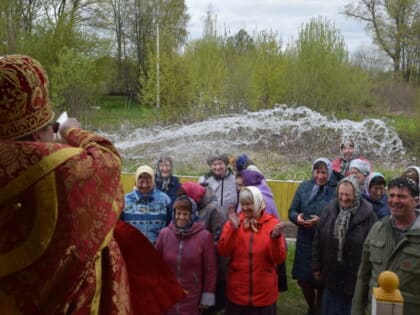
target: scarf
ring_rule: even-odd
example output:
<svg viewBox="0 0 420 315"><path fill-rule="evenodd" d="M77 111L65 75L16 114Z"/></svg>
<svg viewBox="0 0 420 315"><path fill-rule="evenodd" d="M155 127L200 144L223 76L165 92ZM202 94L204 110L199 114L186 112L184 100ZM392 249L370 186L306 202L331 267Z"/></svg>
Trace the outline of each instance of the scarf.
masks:
<svg viewBox="0 0 420 315"><path fill-rule="evenodd" d="M263 214L263 213L265 209L265 205L261 191L256 187L254 186L248 186L241 189L244 190L249 190L251 193L253 197L253 215L251 218L245 217L244 222L244 226L245 230L250 228L253 232L258 232L258 231L260 224L259 220Z"/></svg>
<svg viewBox="0 0 420 315"><path fill-rule="evenodd" d="M358 189L357 183L355 181L352 177L346 177L339 183L338 188L342 182L346 182L350 183L353 187L355 195L355 201L352 207L348 208L342 208L339 204L339 213L336 219L334 229L334 237L338 242L337 262L342 262L342 254L343 246L345 242L346 235L350 222L352 215L356 214L360 206L360 195Z"/></svg>

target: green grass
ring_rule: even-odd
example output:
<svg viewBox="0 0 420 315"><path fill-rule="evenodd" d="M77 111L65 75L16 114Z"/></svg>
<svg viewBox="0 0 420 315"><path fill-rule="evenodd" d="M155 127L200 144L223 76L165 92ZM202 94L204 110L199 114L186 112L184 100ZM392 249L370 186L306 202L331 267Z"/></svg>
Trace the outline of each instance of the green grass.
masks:
<svg viewBox="0 0 420 315"><path fill-rule="evenodd" d="M419 128L420 120L420 112L414 113L410 116L402 114L389 116L387 117L391 119L392 123L400 137L404 145L412 154L418 158L420 158L420 143L418 140L420 137L420 126Z"/></svg>
<svg viewBox="0 0 420 315"><path fill-rule="evenodd" d="M89 109L87 115L88 125L96 129L102 129L111 130L119 128L123 123L135 126L143 126L152 124L156 121L157 117L155 109L146 106L142 106L138 103L127 99L126 97L120 96L103 96L97 103L98 109Z"/></svg>
<svg viewBox="0 0 420 315"><path fill-rule="evenodd" d="M288 249L286 265L287 272L288 290L284 292L281 292L279 298L277 302L277 313L287 315L302 315L306 314L307 310L307 305L305 301L299 286L298 287L296 280L291 279L291 273L295 252L295 244L293 243L288 244Z"/></svg>

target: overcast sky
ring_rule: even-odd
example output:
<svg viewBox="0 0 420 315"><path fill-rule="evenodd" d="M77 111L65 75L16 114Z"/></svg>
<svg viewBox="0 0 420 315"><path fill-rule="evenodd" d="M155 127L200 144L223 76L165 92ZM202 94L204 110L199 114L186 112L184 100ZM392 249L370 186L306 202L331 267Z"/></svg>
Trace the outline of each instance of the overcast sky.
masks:
<svg viewBox="0 0 420 315"><path fill-rule="evenodd" d="M212 8L212 10L217 17L218 34L223 34L225 29L232 35L242 28L251 34L257 31L273 29L278 32L285 44L297 39L298 31L302 24L309 22L311 18L320 16L329 18L331 22L335 23L336 28L340 29L350 52L354 52L362 46L370 45L371 41L369 36L365 33L362 23L353 19L349 19L340 13L346 4L353 0L186 0L190 20L188 28L190 39L201 38L203 31L203 22L210 4Z"/></svg>

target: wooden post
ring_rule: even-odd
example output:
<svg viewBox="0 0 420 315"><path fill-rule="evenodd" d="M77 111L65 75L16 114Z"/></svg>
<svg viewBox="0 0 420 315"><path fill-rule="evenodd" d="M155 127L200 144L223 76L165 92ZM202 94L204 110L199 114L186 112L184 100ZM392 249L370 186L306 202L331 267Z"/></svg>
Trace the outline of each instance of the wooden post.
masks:
<svg viewBox="0 0 420 315"><path fill-rule="evenodd" d="M383 271L378 278L379 287L373 288L372 299L372 315L403 315L403 298L399 289L399 278L394 272L390 271Z"/></svg>

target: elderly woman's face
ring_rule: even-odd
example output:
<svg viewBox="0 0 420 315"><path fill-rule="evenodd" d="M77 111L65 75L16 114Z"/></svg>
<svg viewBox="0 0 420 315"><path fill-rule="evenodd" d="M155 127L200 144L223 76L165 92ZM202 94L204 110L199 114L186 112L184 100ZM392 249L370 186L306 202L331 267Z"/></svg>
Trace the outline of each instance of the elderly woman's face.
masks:
<svg viewBox="0 0 420 315"><path fill-rule="evenodd" d="M212 172L217 176L223 177L226 173L226 166L224 162L220 160L216 160L212 162L211 167Z"/></svg>
<svg viewBox="0 0 420 315"><path fill-rule="evenodd" d="M154 183L152 178L150 175L146 174L141 174L138 178L136 185L137 189L143 194L148 194L152 191L154 187Z"/></svg>
<svg viewBox="0 0 420 315"><path fill-rule="evenodd" d="M359 185L363 185L365 181L366 177L366 176L357 169L353 167L351 169L350 167L349 174L350 176L354 176L357 180L359 184Z"/></svg>
<svg viewBox="0 0 420 315"><path fill-rule="evenodd" d="M347 145L344 145L342 150L343 156L345 160L349 160L351 159L354 152L354 147L350 146L352 145L345 144Z"/></svg>
<svg viewBox="0 0 420 315"><path fill-rule="evenodd" d="M328 171L326 167L319 167L313 171L313 176L316 184L320 186L324 186L328 181Z"/></svg>
<svg viewBox="0 0 420 315"><path fill-rule="evenodd" d="M241 209L245 216L245 217L250 218L252 218L254 214L254 204L252 200L248 200L241 202Z"/></svg>
<svg viewBox="0 0 420 315"><path fill-rule="evenodd" d="M340 184L338 191L338 196L340 207L346 209L346 208L350 208L354 205L355 201L355 194L353 186L349 183L343 182L345 183Z"/></svg>
<svg viewBox="0 0 420 315"><path fill-rule="evenodd" d="M374 201L378 201L382 198L385 193L385 185L381 184L377 184L379 185L371 185L371 187L369 187L369 194Z"/></svg>
<svg viewBox="0 0 420 315"><path fill-rule="evenodd" d="M164 177L169 177L171 174L172 169L171 164L169 161L161 161L159 164L159 170L163 178Z"/></svg>

